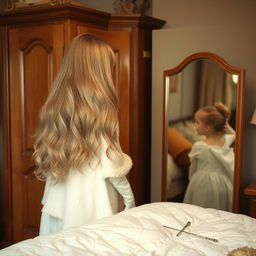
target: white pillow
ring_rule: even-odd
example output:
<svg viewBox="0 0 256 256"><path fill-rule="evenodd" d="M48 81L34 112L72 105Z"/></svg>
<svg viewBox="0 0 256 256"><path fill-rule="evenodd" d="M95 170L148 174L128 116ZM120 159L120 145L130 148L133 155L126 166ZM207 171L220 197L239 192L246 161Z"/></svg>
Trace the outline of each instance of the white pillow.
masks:
<svg viewBox="0 0 256 256"><path fill-rule="evenodd" d="M182 179L186 176L184 171L178 167L178 166L173 159L173 158L168 152L167 161L167 184L169 184L174 181L177 180Z"/></svg>

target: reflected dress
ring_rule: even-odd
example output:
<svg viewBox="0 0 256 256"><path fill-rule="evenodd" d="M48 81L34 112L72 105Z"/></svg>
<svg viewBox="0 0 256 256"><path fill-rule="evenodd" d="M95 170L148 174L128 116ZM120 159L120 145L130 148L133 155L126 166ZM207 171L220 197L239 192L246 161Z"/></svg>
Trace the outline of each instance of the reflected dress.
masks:
<svg viewBox="0 0 256 256"><path fill-rule="evenodd" d="M184 198L184 203L187 203L207 208L213 208L228 211L232 211L233 187L234 161L234 151L231 145L235 139L235 134L224 134L225 142L223 146L209 145L202 141L196 142L193 146L189 155L191 164L190 163L189 176L189 183Z"/></svg>

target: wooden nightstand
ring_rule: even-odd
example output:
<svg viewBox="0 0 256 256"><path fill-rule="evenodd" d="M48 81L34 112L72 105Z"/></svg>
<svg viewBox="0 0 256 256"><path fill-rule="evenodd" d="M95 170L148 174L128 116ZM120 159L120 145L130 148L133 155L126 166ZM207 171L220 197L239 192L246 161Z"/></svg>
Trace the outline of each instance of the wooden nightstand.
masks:
<svg viewBox="0 0 256 256"><path fill-rule="evenodd" d="M249 197L250 201L249 212L249 216L254 217L252 218L256 218L256 183L255 183L248 185L244 190L244 195L250 196Z"/></svg>

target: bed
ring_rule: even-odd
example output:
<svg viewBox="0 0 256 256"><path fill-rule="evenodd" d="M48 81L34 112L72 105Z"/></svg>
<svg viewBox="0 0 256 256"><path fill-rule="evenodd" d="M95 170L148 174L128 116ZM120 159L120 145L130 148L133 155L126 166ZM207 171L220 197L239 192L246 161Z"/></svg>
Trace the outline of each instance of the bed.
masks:
<svg viewBox="0 0 256 256"><path fill-rule="evenodd" d="M68 229L48 235L38 237L20 242L4 249L0 251L1 256L46 256L72 255L76 256L99 255L139 255L152 256L163 255L186 256L213 256L226 255L232 250L237 248L246 246L252 248L256 248L256 219L244 215L231 213L213 209L208 209L188 204L168 202L160 202L143 205L115 215L101 219L92 224ZM189 220L192 223L177 237L179 231Z"/></svg>

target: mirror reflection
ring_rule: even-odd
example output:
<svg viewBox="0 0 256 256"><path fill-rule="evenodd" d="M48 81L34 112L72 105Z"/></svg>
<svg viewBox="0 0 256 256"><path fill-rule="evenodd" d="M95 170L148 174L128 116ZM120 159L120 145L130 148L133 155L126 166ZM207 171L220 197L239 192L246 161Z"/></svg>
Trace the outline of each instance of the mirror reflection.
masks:
<svg viewBox="0 0 256 256"><path fill-rule="evenodd" d="M166 166L165 179L166 184L165 193L165 200L169 201L190 203L206 207L215 208L223 210L232 211L233 187L234 163L234 142L236 126L237 97L238 87L238 75L227 71L220 66L220 64L210 59L202 58L191 61L183 68L177 72L166 76L165 81L166 98L165 99L165 111L166 147L165 168ZM215 130L213 123L205 123L206 112L203 110L205 106L212 106L212 110L215 110L215 115L221 119L222 125L219 129ZM200 131L197 127L199 123L206 128L212 129L210 138L208 133ZM221 102L219 109L214 106L216 102ZM227 120L229 124L228 128L225 124Z"/></svg>

